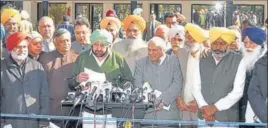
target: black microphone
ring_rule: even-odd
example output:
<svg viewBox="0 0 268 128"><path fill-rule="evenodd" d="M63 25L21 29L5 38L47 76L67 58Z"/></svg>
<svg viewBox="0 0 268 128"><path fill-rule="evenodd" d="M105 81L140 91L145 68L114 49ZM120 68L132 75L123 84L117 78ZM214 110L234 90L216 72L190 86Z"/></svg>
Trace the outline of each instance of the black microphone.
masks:
<svg viewBox="0 0 268 128"><path fill-rule="evenodd" d="M108 97L110 97L110 93L108 88L106 88L105 91L105 102L108 102L110 98Z"/></svg>
<svg viewBox="0 0 268 128"><path fill-rule="evenodd" d="M140 102L144 99L143 94L143 88L138 88L137 93L138 94L137 97L136 102Z"/></svg>
<svg viewBox="0 0 268 128"><path fill-rule="evenodd" d="M133 86L133 84L129 81L125 82L125 84L123 86L123 90L126 90L130 88L130 90Z"/></svg>
<svg viewBox="0 0 268 128"><path fill-rule="evenodd" d="M74 105L74 107L78 105L80 101L84 98L84 94L83 93L79 93L77 97L75 97L73 107Z"/></svg>
<svg viewBox="0 0 268 128"><path fill-rule="evenodd" d="M91 94L90 92L87 98L87 103L89 107L90 105L90 107L94 105L94 101L93 103L94 98L95 97L93 97L97 89L97 88L98 87L94 86L91 92ZM96 95L95 96L96 98Z"/></svg>
<svg viewBox="0 0 268 128"><path fill-rule="evenodd" d="M93 96L97 89L97 87L95 85L92 90L90 95L92 95Z"/></svg>
<svg viewBox="0 0 268 128"><path fill-rule="evenodd" d="M84 86L85 87L91 87L91 82L88 82L84 85L80 84L75 87L75 90L82 90Z"/></svg>

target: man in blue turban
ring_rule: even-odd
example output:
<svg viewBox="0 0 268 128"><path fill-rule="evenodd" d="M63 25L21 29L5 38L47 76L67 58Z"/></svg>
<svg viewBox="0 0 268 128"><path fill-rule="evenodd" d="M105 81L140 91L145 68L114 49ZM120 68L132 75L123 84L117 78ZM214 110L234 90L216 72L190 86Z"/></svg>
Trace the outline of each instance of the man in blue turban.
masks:
<svg viewBox="0 0 268 128"><path fill-rule="evenodd" d="M245 85L244 90L243 96L239 103L240 103L240 121L245 121L249 123L254 123L253 117L255 115L248 101L248 95L247 93L250 82L251 79L253 74L252 73L253 68L258 59L262 57L266 52L267 50L265 42L266 40L266 35L265 31L258 27L247 27L249 28L245 28L242 32L242 41L244 42L242 47L243 59L244 63L245 61L246 71L247 69Z"/></svg>

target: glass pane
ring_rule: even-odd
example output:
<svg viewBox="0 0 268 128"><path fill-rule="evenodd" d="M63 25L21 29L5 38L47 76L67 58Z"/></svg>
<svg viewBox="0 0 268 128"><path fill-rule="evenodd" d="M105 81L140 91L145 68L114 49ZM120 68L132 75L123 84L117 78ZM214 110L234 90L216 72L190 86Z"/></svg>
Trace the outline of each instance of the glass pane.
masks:
<svg viewBox="0 0 268 128"><path fill-rule="evenodd" d="M238 16L239 14L239 19L241 24L244 20L248 20L247 19L251 21L251 23L252 23L258 26L262 26L264 23L264 6L262 5L236 5L237 7L236 12Z"/></svg>
<svg viewBox="0 0 268 128"><path fill-rule="evenodd" d="M102 14L103 10L103 5L101 4L92 4L91 8L92 6L92 13L93 11L92 16L92 21L91 19L92 23L92 29L94 30L99 28L99 24L103 16L102 17L103 12Z"/></svg>
<svg viewBox="0 0 268 128"><path fill-rule="evenodd" d="M2 7L5 8L9 7L14 8L18 10L22 10L23 8L23 1L1 1L1 6L0 4L2 10Z"/></svg>
<svg viewBox="0 0 268 128"><path fill-rule="evenodd" d="M128 15L131 14L131 4L127 4L124 3L120 4L114 4L114 9L116 12L119 19L122 20ZM142 4L138 4L137 6L138 8L142 8Z"/></svg>
<svg viewBox="0 0 268 128"><path fill-rule="evenodd" d="M151 4L150 8L151 7L150 11L151 9L151 13L154 13L158 16L156 16L159 21L163 22L164 18L164 15L169 12L181 12L181 4Z"/></svg>
<svg viewBox="0 0 268 128"><path fill-rule="evenodd" d="M78 14L82 14L82 16L88 18L89 20L89 4L76 4L76 8L75 6L76 12L76 17Z"/></svg>
<svg viewBox="0 0 268 128"><path fill-rule="evenodd" d="M58 26L62 21L63 14L64 15L66 15L66 12L67 8L65 3L49 3L48 14L48 16L52 18L54 21L56 26Z"/></svg>
<svg viewBox="0 0 268 128"><path fill-rule="evenodd" d="M205 29L208 29L215 26L218 27L223 27L224 25L224 12L223 5L207 5L197 4L193 4L192 6L192 10L191 19L192 23L198 24L200 26Z"/></svg>

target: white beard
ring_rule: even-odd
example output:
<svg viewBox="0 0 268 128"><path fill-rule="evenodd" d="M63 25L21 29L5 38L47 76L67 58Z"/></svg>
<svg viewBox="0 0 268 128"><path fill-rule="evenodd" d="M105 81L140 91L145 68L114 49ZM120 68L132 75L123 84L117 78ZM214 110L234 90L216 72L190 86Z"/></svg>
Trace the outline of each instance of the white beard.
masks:
<svg viewBox="0 0 268 128"><path fill-rule="evenodd" d="M11 55L13 59L17 62L20 61L20 62L25 60L28 56L28 51L25 51L21 53L16 53L18 52L11 51Z"/></svg>
<svg viewBox="0 0 268 128"><path fill-rule="evenodd" d="M141 48L146 48L147 46L147 45L142 39L138 38L139 39L127 39L125 43L129 44L128 45L128 51L131 52Z"/></svg>
<svg viewBox="0 0 268 128"><path fill-rule="evenodd" d="M252 52L248 52L246 48L244 48L242 49L243 53L243 59L246 64L246 69L247 71L251 71L253 69L256 62L261 56L261 46L257 46Z"/></svg>
<svg viewBox="0 0 268 128"><path fill-rule="evenodd" d="M200 49L201 45L199 43L195 43L190 45L186 43L185 43L184 47L190 52L195 52Z"/></svg>

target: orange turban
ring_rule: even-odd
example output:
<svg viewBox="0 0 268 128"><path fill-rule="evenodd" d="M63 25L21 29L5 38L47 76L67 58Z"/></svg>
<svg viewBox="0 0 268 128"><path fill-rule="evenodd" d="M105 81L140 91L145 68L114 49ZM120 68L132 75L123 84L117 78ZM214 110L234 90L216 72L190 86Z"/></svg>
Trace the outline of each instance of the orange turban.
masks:
<svg viewBox="0 0 268 128"><path fill-rule="evenodd" d="M100 27L101 29L105 29L109 23L113 25L117 25L116 26L119 30L121 27L121 23L119 19L114 17L106 17L102 19L100 23Z"/></svg>
<svg viewBox="0 0 268 128"><path fill-rule="evenodd" d="M21 20L21 17L18 11L12 8L6 8L5 10L4 8L1 14L1 23L4 24L13 17L15 17L18 22L22 21Z"/></svg>
<svg viewBox="0 0 268 128"><path fill-rule="evenodd" d="M129 27L131 23L134 23L142 33L144 31L146 27L146 23L144 19L140 16L134 15L131 15L127 16L123 21L122 20L123 24L125 30L129 28L127 27Z"/></svg>

